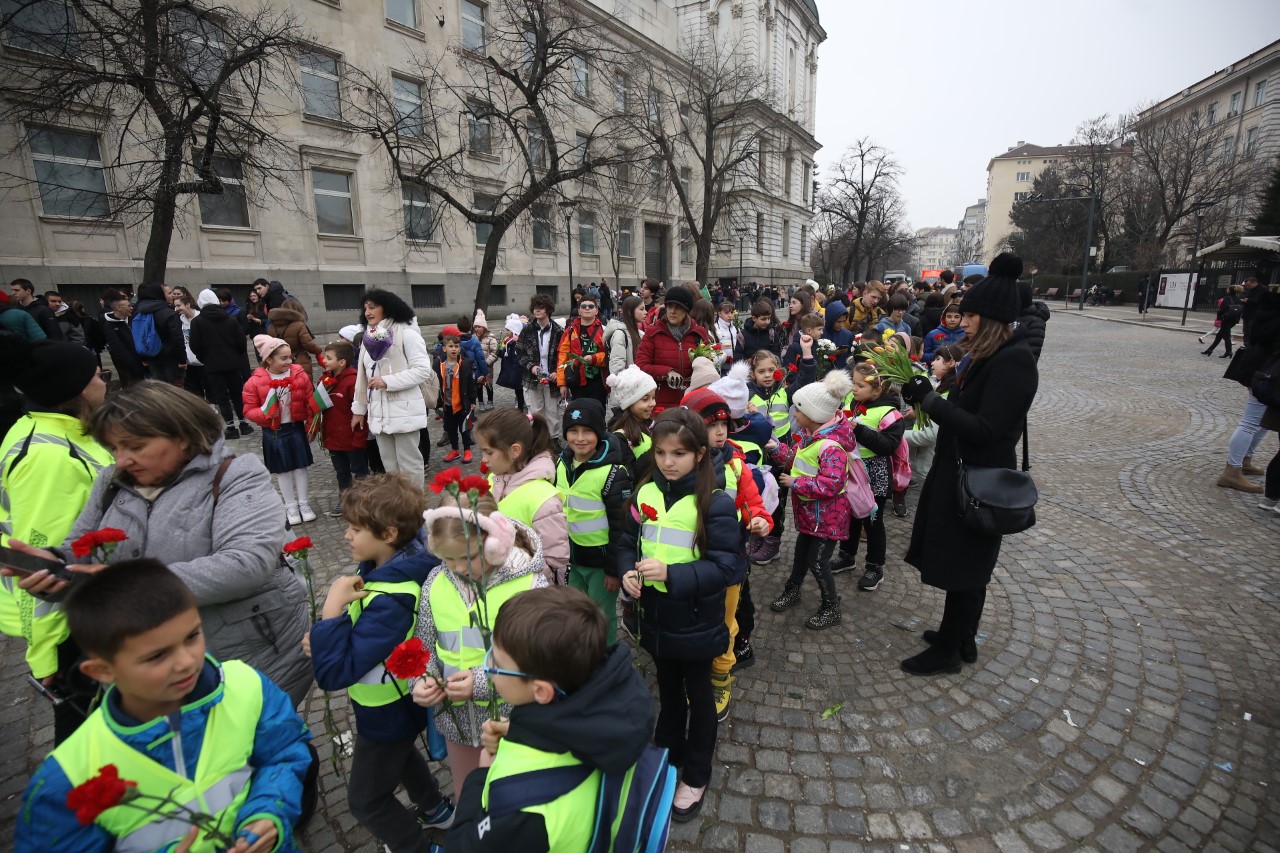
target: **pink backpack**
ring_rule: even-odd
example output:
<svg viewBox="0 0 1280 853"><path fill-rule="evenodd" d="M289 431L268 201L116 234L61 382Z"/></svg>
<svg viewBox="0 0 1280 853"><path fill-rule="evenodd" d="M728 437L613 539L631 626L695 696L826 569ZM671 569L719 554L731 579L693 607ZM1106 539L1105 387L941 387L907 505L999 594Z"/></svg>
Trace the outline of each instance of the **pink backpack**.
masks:
<svg viewBox="0 0 1280 853"><path fill-rule="evenodd" d="M893 491L900 492L905 491L910 485L912 474L909 453L909 449L904 436L890 458L891 484ZM878 425L878 429L882 431L903 418L902 412L895 410L888 413L883 417Z"/></svg>
<svg viewBox="0 0 1280 853"><path fill-rule="evenodd" d="M874 514L877 508L875 498L865 466L857 451L857 444L852 451L846 451L848 472L845 495L850 505L855 518L869 518Z"/></svg>

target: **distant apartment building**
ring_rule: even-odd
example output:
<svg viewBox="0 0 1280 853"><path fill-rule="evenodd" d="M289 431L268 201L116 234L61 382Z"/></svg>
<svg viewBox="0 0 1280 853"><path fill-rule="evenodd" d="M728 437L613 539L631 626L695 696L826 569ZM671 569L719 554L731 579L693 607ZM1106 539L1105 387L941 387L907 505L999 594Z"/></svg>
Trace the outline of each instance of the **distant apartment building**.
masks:
<svg viewBox="0 0 1280 853"><path fill-rule="evenodd" d="M964 215L957 227L956 246L956 263L977 262L984 263L991 260L983 254L987 215L987 199L981 199L976 203L967 207Z"/></svg>
<svg viewBox="0 0 1280 853"><path fill-rule="evenodd" d="M909 272L913 278L919 277L921 270L950 268L956 261L955 256L957 229L938 226L919 229L915 232L916 244L913 265L914 269Z"/></svg>
<svg viewBox="0 0 1280 853"><path fill-rule="evenodd" d="M999 253L1005 240L1015 229L1011 219L1013 204L1030 196L1035 178L1052 165L1061 165L1084 149L1079 145L1042 146L1019 141L1016 146L1009 148L1005 153L991 158L987 168L986 226L984 231L980 261L985 263Z"/></svg>

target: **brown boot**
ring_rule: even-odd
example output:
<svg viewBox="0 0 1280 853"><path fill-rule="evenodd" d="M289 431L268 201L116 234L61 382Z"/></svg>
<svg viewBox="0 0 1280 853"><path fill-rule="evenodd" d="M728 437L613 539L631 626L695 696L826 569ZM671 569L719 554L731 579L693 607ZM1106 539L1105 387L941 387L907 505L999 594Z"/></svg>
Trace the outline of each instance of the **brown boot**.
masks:
<svg viewBox="0 0 1280 853"><path fill-rule="evenodd" d="M1240 471L1244 474L1255 475L1264 475L1266 470L1260 469L1253 465L1251 457L1247 456L1242 459L1244 460Z"/></svg>
<svg viewBox="0 0 1280 853"><path fill-rule="evenodd" d="M1241 469L1227 465L1217 482L1217 486L1249 493L1263 493L1263 487L1248 480L1243 475Z"/></svg>

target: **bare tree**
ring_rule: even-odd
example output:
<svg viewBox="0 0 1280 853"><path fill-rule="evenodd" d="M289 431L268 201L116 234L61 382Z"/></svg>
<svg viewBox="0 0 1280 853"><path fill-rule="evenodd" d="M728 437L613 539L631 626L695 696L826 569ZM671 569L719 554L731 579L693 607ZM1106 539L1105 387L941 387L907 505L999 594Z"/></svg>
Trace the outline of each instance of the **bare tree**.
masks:
<svg viewBox="0 0 1280 853"><path fill-rule="evenodd" d="M564 199L573 182L583 181L640 155L624 147L628 123L612 86L597 79L629 64L626 52L598 37L604 25L581 5L567 0L499 0L488 5L484 30L464 32L462 42L441 56L420 56L415 71L421 97L406 102L390 75L350 67L346 76L359 93L349 116L357 130L375 138L389 157L391 182L418 191L436 205L456 212L477 229L476 240L485 246L476 292L476 308L486 307L503 240L522 215L531 214L535 230L554 219L553 202Z"/></svg>
<svg viewBox="0 0 1280 853"><path fill-rule="evenodd" d="M579 196L579 214L588 213L594 216L597 235L606 250L616 286L620 284L623 249L628 252L627 257L634 257L639 245L635 214L649 194L649 187L639 176L636 163L624 161L616 164L609 174L597 176Z"/></svg>
<svg viewBox="0 0 1280 853"><path fill-rule="evenodd" d="M817 201L817 209L844 222L848 227L851 245L843 267L843 281L848 282L851 273L859 272L854 267L867 257L864 245L873 216L878 208L883 208L887 194L896 194L898 180L902 173L902 169L888 150L865 137L852 144L838 162L831 167L829 178Z"/></svg>
<svg viewBox="0 0 1280 853"><path fill-rule="evenodd" d="M983 233L976 231L969 231L962 228L957 232L953 251L956 263L964 264L973 261L980 261L983 250Z"/></svg>
<svg viewBox="0 0 1280 853"><path fill-rule="evenodd" d="M892 260L892 266L908 266L917 243L914 234L905 222L905 205L896 187L887 187L877 193L870 209L861 244L862 260L867 278L875 277L874 272L885 260Z"/></svg>
<svg viewBox="0 0 1280 853"><path fill-rule="evenodd" d="M27 129L5 154L12 156L25 144L40 161L34 178L20 171L0 173L0 181L11 187L37 185L46 211L87 220L150 222L143 264L143 282L164 281L177 210L184 196L225 193L230 179L238 187L267 192L283 187L285 178L296 170L296 155L276 138L281 106L294 104L292 58L302 31L290 13L264 6L247 13L226 5L198 4L185 0L67 0L64 4L28 0L6 0L0 23L7 45L0 62L0 119Z"/></svg>
<svg viewBox="0 0 1280 853"><path fill-rule="evenodd" d="M1126 174L1133 169L1133 146L1123 143L1126 121L1124 117L1113 118L1105 114L1083 122L1078 126L1069 152L1060 171L1065 196L1093 196L1095 201L1094 234L1102 248L1101 269L1108 269L1113 265L1116 246L1114 238L1122 227L1123 208L1125 201L1122 189L1126 184Z"/></svg>
<svg viewBox="0 0 1280 853"><path fill-rule="evenodd" d="M740 42L725 44L708 37L685 40L674 67L650 68L644 110L634 128L648 142L664 168L679 205L679 213L695 251L696 280L707 281L716 238L745 223L747 194L763 188L764 159L769 153L768 125L772 122L770 89L764 72Z"/></svg>

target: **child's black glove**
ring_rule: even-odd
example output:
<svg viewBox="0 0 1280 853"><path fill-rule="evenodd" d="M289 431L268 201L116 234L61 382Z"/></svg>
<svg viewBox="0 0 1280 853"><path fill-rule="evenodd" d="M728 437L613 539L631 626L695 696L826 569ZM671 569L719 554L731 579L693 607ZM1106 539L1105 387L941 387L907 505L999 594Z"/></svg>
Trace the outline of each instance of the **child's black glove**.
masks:
<svg viewBox="0 0 1280 853"><path fill-rule="evenodd" d="M901 395L903 400L913 405L922 402L928 394L935 390L929 380L923 376L915 376L901 387Z"/></svg>

